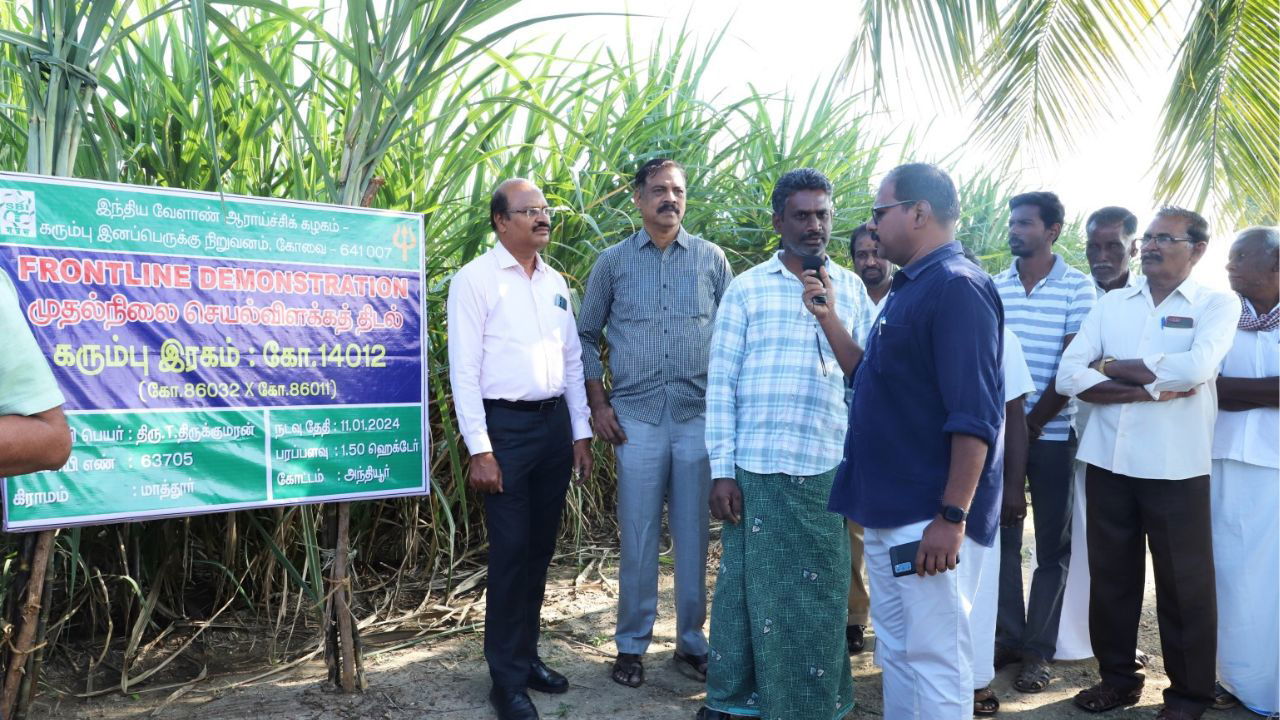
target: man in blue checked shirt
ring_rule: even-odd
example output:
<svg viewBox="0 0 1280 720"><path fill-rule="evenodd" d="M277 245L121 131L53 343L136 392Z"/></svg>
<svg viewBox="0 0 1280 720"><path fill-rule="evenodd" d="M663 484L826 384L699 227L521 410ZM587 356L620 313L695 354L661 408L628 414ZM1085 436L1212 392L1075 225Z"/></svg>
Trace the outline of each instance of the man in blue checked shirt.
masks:
<svg viewBox="0 0 1280 720"><path fill-rule="evenodd" d="M659 156L644 163L635 176L633 199L643 218L643 229L602 252L591 272L578 320L587 395L595 432L614 446L618 476L618 514L621 539L619 602L615 638L618 654L610 676L617 683L636 688L644 682L642 657L651 642L658 601L658 561L664 499L674 548L677 644L673 659L678 671L704 682L707 664L706 615L706 558L709 535L708 498L712 476L703 439L707 361L713 317L733 273L721 247L688 233L682 224L686 206L686 174L680 163ZM612 394L605 393L602 341L607 342Z"/></svg>
<svg viewBox="0 0 1280 720"><path fill-rule="evenodd" d="M826 501L840 460L847 418L846 379L863 354L858 344L871 320L871 304L859 276L825 257L834 212L831 183L815 169L800 169L782 175L772 193L773 227L781 235L779 253L735 278L724 295L717 315L708 371L706 437L712 472L711 513L725 523L722 530L723 554L712 605L706 706L697 714L701 720L723 720L730 717L843 718L853 707L853 688L843 630L850 573L849 542L842 517L826 510Z"/></svg>

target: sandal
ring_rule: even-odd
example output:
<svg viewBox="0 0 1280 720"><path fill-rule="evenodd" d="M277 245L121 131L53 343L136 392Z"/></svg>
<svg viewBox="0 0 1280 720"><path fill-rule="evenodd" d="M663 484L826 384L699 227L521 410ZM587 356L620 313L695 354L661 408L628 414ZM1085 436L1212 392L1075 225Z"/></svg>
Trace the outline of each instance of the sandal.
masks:
<svg viewBox="0 0 1280 720"><path fill-rule="evenodd" d="M644 682L644 672L640 654L619 653L613 665L610 679L622 685L633 688L639 688Z"/></svg>
<svg viewBox="0 0 1280 720"><path fill-rule="evenodd" d="M677 650L673 656L673 662L679 672L689 678L701 682L705 682L708 664L708 654L696 655L681 652Z"/></svg>
<svg viewBox="0 0 1280 720"><path fill-rule="evenodd" d="M1041 658L1025 660L1021 670L1013 682L1014 688L1020 692L1029 694L1041 692L1047 688L1051 679L1051 671L1048 663Z"/></svg>
<svg viewBox="0 0 1280 720"><path fill-rule="evenodd" d="M1240 705L1240 700L1219 683L1215 683L1213 702L1211 706L1213 710L1226 710Z"/></svg>
<svg viewBox="0 0 1280 720"><path fill-rule="evenodd" d="M1140 701L1142 690L1141 686L1128 691L1117 688L1104 682L1100 682L1089 688L1081 691L1074 696L1073 703L1078 707L1091 713L1099 713L1108 711L1118 707L1135 705Z"/></svg>
<svg viewBox="0 0 1280 720"><path fill-rule="evenodd" d="M1140 650L1137 650L1135 656L1135 661L1140 669L1145 669L1151 664L1152 660L1150 655Z"/></svg>
<svg viewBox="0 0 1280 720"><path fill-rule="evenodd" d="M997 695L988 687L974 691L973 706L973 714L977 716L991 716L997 714L1000 705Z"/></svg>

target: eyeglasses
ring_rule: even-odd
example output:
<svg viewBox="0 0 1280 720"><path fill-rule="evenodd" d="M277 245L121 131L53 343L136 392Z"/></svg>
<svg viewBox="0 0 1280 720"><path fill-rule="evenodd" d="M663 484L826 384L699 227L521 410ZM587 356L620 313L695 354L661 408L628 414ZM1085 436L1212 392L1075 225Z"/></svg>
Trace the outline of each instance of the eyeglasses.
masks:
<svg viewBox="0 0 1280 720"><path fill-rule="evenodd" d="M1200 242L1188 236L1175 236L1165 233L1155 234L1157 235L1146 234L1138 238L1138 245L1140 246L1154 242L1157 246L1166 248L1171 246L1176 242L1184 241L1193 244Z"/></svg>
<svg viewBox="0 0 1280 720"><path fill-rule="evenodd" d="M889 210L895 207L917 203L919 200L906 200L880 206L872 206L871 213L872 223L878 224Z"/></svg>
<svg viewBox="0 0 1280 720"><path fill-rule="evenodd" d="M551 220L555 215L558 208L548 207L533 207L521 209L511 210L507 211L511 214L518 214L523 215L531 219L535 219L540 216L544 216Z"/></svg>

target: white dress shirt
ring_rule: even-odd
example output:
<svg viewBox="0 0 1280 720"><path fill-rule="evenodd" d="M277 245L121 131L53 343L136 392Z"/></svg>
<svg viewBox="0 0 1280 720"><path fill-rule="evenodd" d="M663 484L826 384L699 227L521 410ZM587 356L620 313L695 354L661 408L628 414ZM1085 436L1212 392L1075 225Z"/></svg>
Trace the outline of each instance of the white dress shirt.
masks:
<svg viewBox="0 0 1280 720"><path fill-rule="evenodd" d="M1004 348L1002 360L1005 391L1004 401L1006 404L1015 398L1022 397L1035 392L1035 386L1018 337L1007 326L1003 330Z"/></svg>
<svg viewBox="0 0 1280 720"><path fill-rule="evenodd" d="M450 285L447 306L450 380L460 431L471 455L492 451L483 400L537 401L564 395L568 405L575 440L591 437L579 338L565 280L537 255L532 279L501 242L457 271Z"/></svg>
<svg viewBox="0 0 1280 720"><path fill-rule="evenodd" d="M1205 475L1210 473L1212 433L1217 413L1216 375L1234 337L1241 309L1237 295L1208 288L1188 278L1156 307L1145 279L1133 287L1115 290L1100 298L1063 356L1057 377L1057 392L1074 397L1109 378L1088 366L1103 356L1125 359L1141 359L1157 378L1145 388L1154 400L1163 391L1197 390L1195 395L1164 402L1140 402L1096 405L1079 444L1078 460L1130 477L1176 480Z"/></svg>
<svg viewBox="0 0 1280 720"><path fill-rule="evenodd" d="M1212 458L1232 460L1262 467L1280 468L1280 409L1271 407L1239 411L1219 411L1214 434ZM1280 377L1280 329L1265 331L1248 331L1236 329L1232 346L1222 364L1221 375L1225 377L1250 378Z"/></svg>

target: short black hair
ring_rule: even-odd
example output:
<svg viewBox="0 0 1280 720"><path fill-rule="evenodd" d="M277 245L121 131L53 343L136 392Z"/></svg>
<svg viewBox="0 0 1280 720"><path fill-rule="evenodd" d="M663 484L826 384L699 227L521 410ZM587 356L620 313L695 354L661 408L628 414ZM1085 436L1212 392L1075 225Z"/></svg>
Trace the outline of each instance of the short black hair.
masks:
<svg viewBox="0 0 1280 720"><path fill-rule="evenodd" d="M775 216L782 216L784 211L787 199L796 192L815 190L822 191L831 197L833 190L833 185L825 175L815 169L809 168L800 168L786 173L779 178L771 194L772 211Z"/></svg>
<svg viewBox="0 0 1280 720"><path fill-rule="evenodd" d="M1034 206L1038 208L1039 216L1046 228L1055 224L1063 224L1065 220L1065 209L1061 201L1055 193L1046 191L1037 191L1019 194L1012 197L1009 202L1010 211L1022 206Z"/></svg>
<svg viewBox="0 0 1280 720"><path fill-rule="evenodd" d="M953 222L959 218L960 210L956 186L947 173L935 165L927 163L911 163L896 166L885 176L885 182L893 182L895 200L906 201L926 201L930 204L933 215L940 222L945 224Z"/></svg>
<svg viewBox="0 0 1280 720"><path fill-rule="evenodd" d="M675 160L664 157L654 157L642 164L637 171L633 180L633 189L638 191L643 188L649 177L659 170L665 167L672 167L680 171L687 178L687 174L683 166Z"/></svg>
<svg viewBox="0 0 1280 720"><path fill-rule="evenodd" d="M1133 236L1137 231L1138 218L1126 208L1118 206L1106 206L1095 211L1088 218L1085 226L1087 231L1095 226L1108 225L1123 223L1123 232L1126 237Z"/></svg>
<svg viewBox="0 0 1280 720"><path fill-rule="evenodd" d="M1162 208L1156 212L1155 218L1173 217L1184 220L1188 223L1187 234L1196 243L1209 241L1209 226L1207 220L1196 212L1176 206L1169 205Z"/></svg>
<svg viewBox="0 0 1280 720"><path fill-rule="evenodd" d="M509 208L508 199L500 184L494 191L491 196L490 203L490 224L492 229L496 232L497 228L494 218L498 215L507 215Z"/></svg>
<svg viewBox="0 0 1280 720"><path fill-rule="evenodd" d="M850 235L850 251L853 252L854 246L859 238L862 235L873 236L873 234L869 228L869 224L865 222L854 228Z"/></svg>

